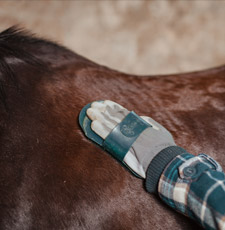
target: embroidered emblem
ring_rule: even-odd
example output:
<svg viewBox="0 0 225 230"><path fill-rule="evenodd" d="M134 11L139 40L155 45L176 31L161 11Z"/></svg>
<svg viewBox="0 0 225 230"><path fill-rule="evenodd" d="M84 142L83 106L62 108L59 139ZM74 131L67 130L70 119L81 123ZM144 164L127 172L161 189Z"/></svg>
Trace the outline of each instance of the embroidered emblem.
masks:
<svg viewBox="0 0 225 230"><path fill-rule="evenodd" d="M128 125L124 125L121 127L121 131L124 135L128 137L132 137L135 136L135 130L134 130L137 125L137 122L132 122Z"/></svg>

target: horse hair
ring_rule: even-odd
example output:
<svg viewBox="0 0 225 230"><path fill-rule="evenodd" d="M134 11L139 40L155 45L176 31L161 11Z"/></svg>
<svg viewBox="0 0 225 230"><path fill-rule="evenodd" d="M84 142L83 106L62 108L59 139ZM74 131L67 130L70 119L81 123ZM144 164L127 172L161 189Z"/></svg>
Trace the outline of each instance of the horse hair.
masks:
<svg viewBox="0 0 225 230"><path fill-rule="evenodd" d="M86 139L80 128L78 121L80 110L90 102L106 99L115 101L130 110L134 109L137 114L150 116L169 130L172 134L177 145L184 147L190 153L204 152L220 162L222 167L225 167L224 141L225 131L225 67L192 73L160 76L149 76L143 77L119 72L95 63L59 45L37 38L22 30L13 27L0 34L0 94L3 105L0 101L0 229L83 229L111 230L126 229L130 230L161 229L187 230L200 228L196 224L169 209L157 198L148 194L143 187L143 182L134 177L104 151ZM4 102L8 108L2 110ZM97 46L95 50L103 48ZM112 55L109 48L108 55Z"/></svg>
<svg viewBox="0 0 225 230"><path fill-rule="evenodd" d="M16 26L13 26L0 33L0 100L3 104L3 105L7 110L7 94L6 87L14 87L19 90L18 80L20 73L16 72L15 67L22 64L24 68L30 68L34 69L39 72L47 72L52 71L51 67L37 57L29 50L29 46L33 46L37 45L45 47L44 46L49 45L53 47L57 47L64 48L59 45L49 41L39 38L34 37L33 35L27 31Z"/></svg>

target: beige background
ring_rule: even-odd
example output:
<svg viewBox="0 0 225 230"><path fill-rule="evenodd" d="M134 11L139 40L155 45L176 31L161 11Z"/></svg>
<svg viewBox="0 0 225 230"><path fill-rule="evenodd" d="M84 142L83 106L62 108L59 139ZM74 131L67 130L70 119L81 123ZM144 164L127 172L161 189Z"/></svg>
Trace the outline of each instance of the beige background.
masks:
<svg viewBox="0 0 225 230"><path fill-rule="evenodd" d="M225 1L221 0L163 1L135 1L131 0L129 1L0 1L0 29L2 30L15 24L18 24L41 36L57 41L78 53L94 61L125 72L140 74L162 74L202 69L225 64Z"/></svg>

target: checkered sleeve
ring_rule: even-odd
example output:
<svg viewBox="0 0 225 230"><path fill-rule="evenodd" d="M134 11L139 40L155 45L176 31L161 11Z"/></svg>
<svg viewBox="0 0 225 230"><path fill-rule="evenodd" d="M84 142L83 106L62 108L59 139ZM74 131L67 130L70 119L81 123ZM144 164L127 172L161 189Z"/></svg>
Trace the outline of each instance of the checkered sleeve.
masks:
<svg viewBox="0 0 225 230"><path fill-rule="evenodd" d="M176 156L167 166L164 170L159 180L158 187L158 193L161 199L168 205L177 211L195 220L206 229L218 229L225 230L225 176L220 165L210 157L204 154L201 154L197 156L192 155L186 152L186 153Z"/></svg>

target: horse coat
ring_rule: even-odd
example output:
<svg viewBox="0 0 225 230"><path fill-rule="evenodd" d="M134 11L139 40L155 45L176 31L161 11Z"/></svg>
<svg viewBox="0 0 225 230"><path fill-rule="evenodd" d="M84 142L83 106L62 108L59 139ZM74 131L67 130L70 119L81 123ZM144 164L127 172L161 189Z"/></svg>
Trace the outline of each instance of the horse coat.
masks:
<svg viewBox="0 0 225 230"><path fill-rule="evenodd" d="M150 116L163 125L173 134L176 143L191 153L196 154L203 152L212 156L225 168L225 66L208 70L183 74L156 76L136 76L119 72L97 64L65 48L54 43L33 37L24 32L11 27L0 34L0 229L105 229L109 230L134 229L199 229L198 225L166 206L158 197L148 194L144 188L143 181L133 176L110 156L98 147L85 138L78 124L78 115L83 106L92 101L106 99L112 100L117 102L130 110L134 110L140 115Z"/></svg>

